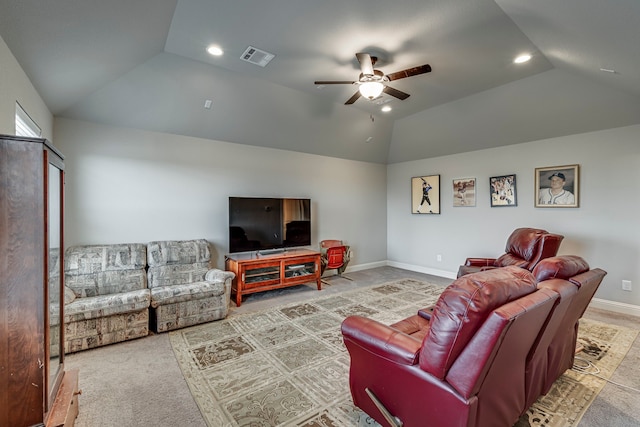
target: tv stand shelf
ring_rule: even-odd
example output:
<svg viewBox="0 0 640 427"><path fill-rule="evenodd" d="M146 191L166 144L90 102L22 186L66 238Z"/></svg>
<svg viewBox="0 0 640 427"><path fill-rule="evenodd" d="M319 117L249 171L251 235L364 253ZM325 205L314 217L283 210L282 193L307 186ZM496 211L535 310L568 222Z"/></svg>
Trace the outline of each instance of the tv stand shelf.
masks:
<svg viewBox="0 0 640 427"><path fill-rule="evenodd" d="M294 249L273 253L262 253L257 252L232 254L226 256L225 266L226 270L234 272L235 276L232 286L232 292L235 296L236 306L241 306L243 295L292 286L315 281L317 285L317 289L321 291L321 283L320 252L302 249Z"/></svg>

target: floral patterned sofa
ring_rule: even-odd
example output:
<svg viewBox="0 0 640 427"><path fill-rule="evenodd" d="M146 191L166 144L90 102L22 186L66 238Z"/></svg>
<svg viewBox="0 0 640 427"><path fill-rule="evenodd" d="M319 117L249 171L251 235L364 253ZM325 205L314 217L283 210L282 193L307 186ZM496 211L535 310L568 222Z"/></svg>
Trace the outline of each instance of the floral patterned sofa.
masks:
<svg viewBox="0 0 640 427"><path fill-rule="evenodd" d="M235 273L210 268L210 254L209 243L204 239L180 241L160 241L150 242L147 246L148 266L148 285L151 292L150 325L153 332L162 332L225 318L230 304L231 283Z"/></svg>
<svg viewBox="0 0 640 427"><path fill-rule="evenodd" d="M150 295L146 279L146 247L143 243L73 246L66 249L64 261L65 287L65 305L64 310L65 332L65 353L74 352L145 336L149 334L149 317Z"/></svg>
<svg viewBox="0 0 640 427"><path fill-rule="evenodd" d="M115 343L148 335L150 331L161 332L225 318L228 312L233 273L209 267L210 259L209 243L203 239L180 241L158 241L147 244L137 243L71 246L65 250L64 267L64 290L65 352L69 353ZM50 277L56 278L59 270L57 252L51 255ZM58 322L58 313L51 313L52 326Z"/></svg>

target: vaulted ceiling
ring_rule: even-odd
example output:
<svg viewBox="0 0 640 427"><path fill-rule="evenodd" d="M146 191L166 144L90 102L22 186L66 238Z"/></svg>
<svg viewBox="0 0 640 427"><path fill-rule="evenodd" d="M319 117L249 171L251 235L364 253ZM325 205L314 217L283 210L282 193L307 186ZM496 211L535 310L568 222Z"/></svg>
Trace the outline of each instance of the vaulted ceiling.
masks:
<svg viewBox="0 0 640 427"><path fill-rule="evenodd" d="M394 0L322 0L108 0L0 0L0 34L55 116L147 130L380 163L389 163L432 157L640 123L640 2L636 0ZM313 85L316 80L357 80L360 69L354 53L364 51L379 58L375 66L386 74L429 63L433 71L389 83L412 96L402 101L384 94L374 101L361 98L352 105L343 105L357 90L356 85ZM249 46L276 55L265 68L240 59ZM529 62L517 65L512 60L521 52L533 55ZM216 43L225 53L214 58L205 49ZM380 112L381 105L393 107L389 113Z"/></svg>

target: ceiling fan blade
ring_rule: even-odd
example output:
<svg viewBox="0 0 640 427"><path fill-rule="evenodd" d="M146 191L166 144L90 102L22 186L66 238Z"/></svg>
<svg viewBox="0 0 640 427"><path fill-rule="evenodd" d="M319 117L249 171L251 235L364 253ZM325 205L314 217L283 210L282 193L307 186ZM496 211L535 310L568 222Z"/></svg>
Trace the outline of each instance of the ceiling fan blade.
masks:
<svg viewBox="0 0 640 427"><path fill-rule="evenodd" d="M361 94L360 95L360 91L356 91L354 95L345 102L345 105L349 105L353 104L356 100L360 98Z"/></svg>
<svg viewBox="0 0 640 427"><path fill-rule="evenodd" d="M320 85L339 84L354 84L357 82L351 81L315 81L314 84L316 85Z"/></svg>
<svg viewBox="0 0 640 427"><path fill-rule="evenodd" d="M367 53L356 53L356 57L360 63L361 71L363 75L374 75L373 63L372 62L371 56Z"/></svg>
<svg viewBox="0 0 640 427"><path fill-rule="evenodd" d="M431 67L428 63L424 65L407 69L393 73L387 75L386 77L391 81L413 76L431 72Z"/></svg>
<svg viewBox="0 0 640 427"><path fill-rule="evenodd" d="M385 86L383 90L383 92L387 93L389 95L397 98L401 100L404 100L410 96L409 94L393 88L389 86Z"/></svg>

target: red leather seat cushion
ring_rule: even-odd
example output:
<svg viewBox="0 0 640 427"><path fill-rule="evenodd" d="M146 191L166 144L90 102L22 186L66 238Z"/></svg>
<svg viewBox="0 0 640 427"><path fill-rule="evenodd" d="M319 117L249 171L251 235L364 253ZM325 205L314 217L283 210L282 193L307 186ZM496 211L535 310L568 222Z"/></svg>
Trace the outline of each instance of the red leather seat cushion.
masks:
<svg viewBox="0 0 640 427"><path fill-rule="evenodd" d="M496 267L515 266L522 268L528 268L529 262L525 259L515 256L511 253L505 253L496 260L495 265Z"/></svg>
<svg viewBox="0 0 640 427"><path fill-rule="evenodd" d="M444 379L451 365L488 316L491 311L508 302L533 292L537 289L534 276L527 270L512 266L499 269L485 271L461 277L446 288L436 303L430 323L430 329L424 340L419 359L420 367L440 379Z"/></svg>

